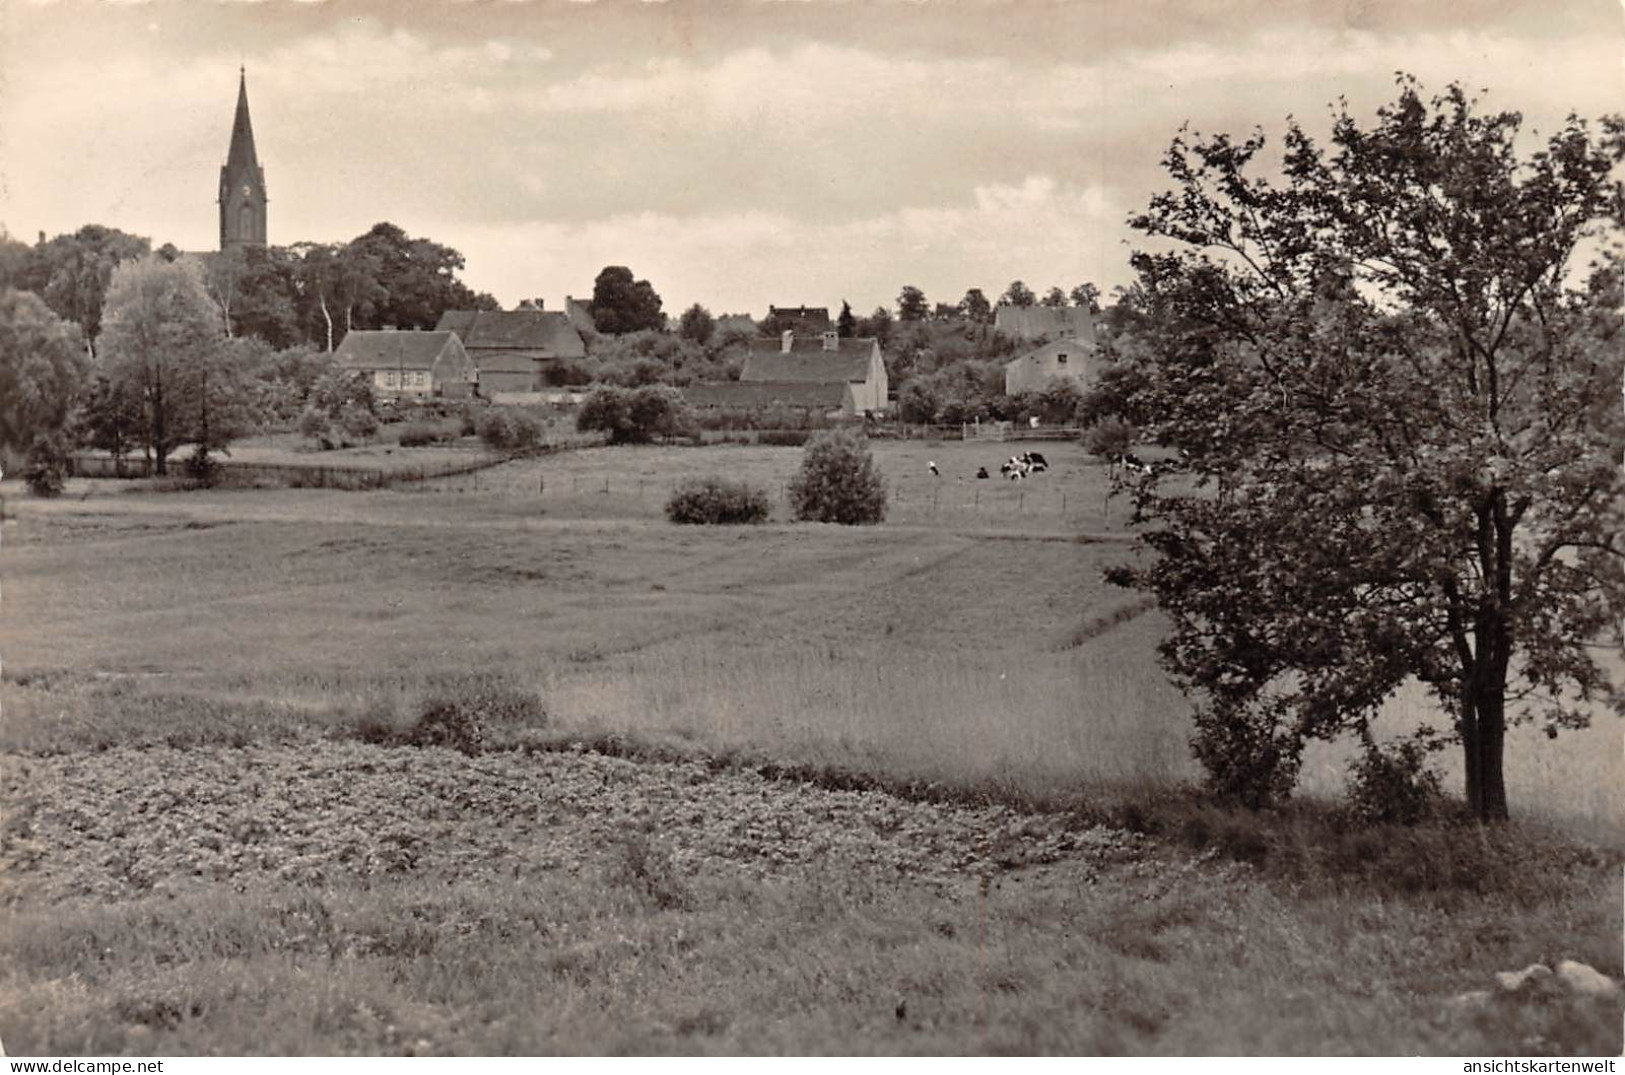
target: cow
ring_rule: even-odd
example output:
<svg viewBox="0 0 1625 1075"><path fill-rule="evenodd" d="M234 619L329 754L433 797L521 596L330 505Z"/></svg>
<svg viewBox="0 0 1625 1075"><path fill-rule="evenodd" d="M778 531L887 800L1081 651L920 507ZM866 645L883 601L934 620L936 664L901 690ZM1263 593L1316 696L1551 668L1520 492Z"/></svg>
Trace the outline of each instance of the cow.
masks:
<svg viewBox="0 0 1625 1075"><path fill-rule="evenodd" d="M989 479L990 475L986 467L982 466L978 470L976 474L976 479Z"/></svg>
<svg viewBox="0 0 1625 1075"><path fill-rule="evenodd" d="M1128 452L1113 458L1113 465L1122 467L1142 476L1149 476L1155 473L1153 467L1145 463L1133 452Z"/></svg>
<svg viewBox="0 0 1625 1075"><path fill-rule="evenodd" d="M1001 465L1001 473L1011 480L1021 480L1028 476L1030 466L1019 457L1012 457Z"/></svg>
<svg viewBox="0 0 1625 1075"><path fill-rule="evenodd" d="M1047 470L1050 465L1041 453L1030 451L1022 454L1020 458L1029 468L1031 472L1041 472Z"/></svg>

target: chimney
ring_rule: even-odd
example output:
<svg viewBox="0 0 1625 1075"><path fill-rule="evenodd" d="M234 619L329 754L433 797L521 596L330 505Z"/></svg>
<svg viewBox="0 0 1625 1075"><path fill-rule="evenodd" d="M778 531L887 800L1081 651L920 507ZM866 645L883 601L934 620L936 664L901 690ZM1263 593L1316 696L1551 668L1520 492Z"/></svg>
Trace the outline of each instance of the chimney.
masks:
<svg viewBox="0 0 1625 1075"><path fill-rule="evenodd" d="M835 352L839 350L839 337L837 331L826 331L822 333L823 347L823 351Z"/></svg>
<svg viewBox="0 0 1625 1075"><path fill-rule="evenodd" d="M781 333L781 353L789 354L792 350L794 335L793 330L786 330Z"/></svg>

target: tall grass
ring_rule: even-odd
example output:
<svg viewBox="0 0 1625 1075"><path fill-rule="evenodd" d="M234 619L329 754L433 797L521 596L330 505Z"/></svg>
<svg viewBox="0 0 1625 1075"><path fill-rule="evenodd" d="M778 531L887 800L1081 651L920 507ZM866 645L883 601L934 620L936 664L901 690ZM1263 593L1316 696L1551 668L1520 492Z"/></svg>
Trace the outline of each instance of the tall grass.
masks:
<svg viewBox="0 0 1625 1075"><path fill-rule="evenodd" d="M870 768L909 780L999 784L1035 796L1073 788L1182 778L1192 775L1178 693L1121 659L1113 646L987 662L923 653L886 659L786 648L733 653L705 642L685 642L633 659L555 673L543 683L551 710L561 726L678 741L817 764Z"/></svg>

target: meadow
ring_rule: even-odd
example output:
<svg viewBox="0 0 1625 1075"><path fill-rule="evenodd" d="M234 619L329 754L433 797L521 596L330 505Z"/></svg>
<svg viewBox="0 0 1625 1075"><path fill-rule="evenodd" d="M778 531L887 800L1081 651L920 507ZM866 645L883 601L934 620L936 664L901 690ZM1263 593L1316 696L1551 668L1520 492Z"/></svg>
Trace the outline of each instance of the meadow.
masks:
<svg viewBox="0 0 1625 1075"><path fill-rule="evenodd" d="M1040 445L1054 467L1026 482L976 481L1019 445L876 442L893 501L885 525L853 529L789 522L783 494L800 449L751 446L600 448L523 460L407 491L254 490L145 494L138 483L75 480L64 499L38 502L5 485L0 746L7 811L0 844L10 914L0 981L0 1038L14 1052L608 1052L1361 1052L1618 1051L1617 1009L1546 1005L1454 1014L1445 1001L1532 959L1579 958L1620 976L1618 884L1625 778L1617 720L1553 741L1520 732L1508 749L1512 808L1526 820L1495 836L1449 827L1323 849L1329 806L1262 821L1191 805L1187 704L1153 661L1163 622L1141 596L1106 586L1101 569L1132 554L1127 505L1108 499L1104 469L1074 445ZM683 478L714 474L760 484L775 502L770 523L740 529L672 527L660 509ZM427 704L448 697L492 698L485 754L400 744ZM1347 753L1318 751L1306 776L1308 798L1335 799ZM1495 875L1533 848L1556 873L1537 885ZM1427 717L1413 696L1387 716L1396 725Z"/></svg>

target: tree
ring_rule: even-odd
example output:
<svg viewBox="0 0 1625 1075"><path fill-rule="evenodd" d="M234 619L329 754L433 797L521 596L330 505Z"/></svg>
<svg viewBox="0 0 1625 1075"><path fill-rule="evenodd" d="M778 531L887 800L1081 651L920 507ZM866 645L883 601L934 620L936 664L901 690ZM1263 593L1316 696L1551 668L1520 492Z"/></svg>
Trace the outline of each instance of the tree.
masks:
<svg viewBox="0 0 1625 1075"><path fill-rule="evenodd" d="M1067 306L1068 301L1066 293L1059 286L1052 286L1041 302L1043 306L1051 308L1063 308Z"/></svg>
<svg viewBox="0 0 1625 1075"><path fill-rule="evenodd" d="M961 313L966 319L979 324L983 324L992 320L993 314L991 305L980 288L971 288L965 294L958 305Z"/></svg>
<svg viewBox="0 0 1625 1075"><path fill-rule="evenodd" d="M679 335L702 346L708 343L714 335L716 324L708 310L699 303L695 303L685 311L679 322Z"/></svg>
<svg viewBox="0 0 1625 1075"><path fill-rule="evenodd" d="M904 322L926 320L930 310L926 297L921 289L910 285L902 288L898 298L898 318Z"/></svg>
<svg viewBox="0 0 1625 1075"><path fill-rule="evenodd" d="M837 319L837 333L840 338L851 338L856 334L857 326L857 320L852 311L849 302L843 300L840 312Z"/></svg>
<svg viewBox="0 0 1625 1075"><path fill-rule="evenodd" d="M1020 279L1012 282L1000 299L1000 304L1024 308L1033 306L1036 301L1036 296Z"/></svg>
<svg viewBox="0 0 1625 1075"><path fill-rule="evenodd" d="M798 520L837 523L852 525L882 522L885 516L887 499L883 481L865 440L849 430L832 430L818 433L807 445L800 468L789 484L788 493Z"/></svg>
<svg viewBox="0 0 1625 1075"><path fill-rule="evenodd" d="M87 391L82 392L78 409L72 418L71 438L74 442L107 452L114 460L115 468L121 468L121 462L139 442L144 424L142 401L128 382L115 383L109 376L98 374Z"/></svg>
<svg viewBox="0 0 1625 1075"><path fill-rule="evenodd" d="M153 255L121 265L114 271L106 299L105 325L99 345L108 376L118 390L130 392L143 401L144 417L143 441L155 457L157 474L166 474L169 454L181 444L196 443L202 452L223 447L237 431L233 411L237 386L229 369L211 369L223 336L217 309L206 291L198 264L188 257L172 263Z"/></svg>
<svg viewBox="0 0 1625 1075"><path fill-rule="evenodd" d="M150 249L149 240L100 225L85 225L72 235L60 235L35 247L29 265L24 271L22 288L38 293L60 318L80 324L87 347L93 347L100 334L105 298L114 269L124 262L146 256Z"/></svg>
<svg viewBox="0 0 1625 1075"><path fill-rule="evenodd" d="M889 310L882 306L878 306L870 317L861 319L857 323L857 334L861 337L871 337L877 339L883 348L888 344L894 325L894 320Z"/></svg>
<svg viewBox="0 0 1625 1075"><path fill-rule="evenodd" d="M630 269L624 266L606 266L595 279L592 306L592 312L596 328L605 335L648 330L661 330L664 326L664 318L661 313L662 301L648 280L635 280Z"/></svg>
<svg viewBox="0 0 1625 1075"><path fill-rule="evenodd" d="M1072 289L1069 296L1074 306L1087 309L1092 314L1097 315L1101 313L1099 288L1093 283L1086 282L1078 285Z"/></svg>
<svg viewBox="0 0 1625 1075"><path fill-rule="evenodd" d="M383 221L349 244L347 255L357 263L370 266L383 297L374 299L367 311L366 327L392 326L401 329L433 329L444 312L451 309L498 310L494 297L474 292L456 277L466 264L461 252L424 238L411 238L399 226Z"/></svg>
<svg viewBox="0 0 1625 1075"><path fill-rule="evenodd" d="M78 327L59 319L40 297L33 294L8 288L0 293L0 451L22 456L66 429L71 408L88 377L89 363L82 350Z"/></svg>
<svg viewBox="0 0 1625 1075"><path fill-rule="evenodd" d="M277 247L235 246L208 257L205 267L205 282L220 311L227 336L256 336L276 348L288 347L302 338L295 305L297 262L288 250Z"/></svg>
<svg viewBox="0 0 1625 1075"><path fill-rule="evenodd" d="M358 311L372 311L387 295L378 280L382 268L376 255L362 248L345 245L303 243L292 248L291 253L297 260L294 276L299 316L308 339L325 343L326 350L331 353L344 335L354 327Z"/></svg>
<svg viewBox="0 0 1625 1075"><path fill-rule="evenodd" d="M1611 174L1625 157L1625 122L1610 116L1599 131L1572 116L1535 153L1520 155L1517 113L1485 113L1456 86L1427 102L1412 79L1401 77L1398 97L1366 127L1341 108L1326 152L1294 123L1287 128L1281 180L1255 174L1266 138L1178 136L1164 161L1176 189L1156 197L1134 226L1177 249L1133 259L1155 316L1133 401L1152 417L1150 434L1185 453L1190 476L1169 490L1157 474L1137 483L1136 508L1158 524L1142 540L1159 555L1112 578L1150 590L1174 624L1160 654L1180 684L1201 694L1195 748L1215 787L1262 803L1290 788L1305 739L1364 734L1381 703L1408 679L1428 685L1451 725L1433 740L1457 742L1464 754L1466 802L1481 820L1508 816L1503 765L1507 725L1539 718L1549 733L1586 724L1597 701L1625 714L1625 696L1592 654L1625 618L1625 490L1617 450L1625 435L1618 395L1625 365L1621 336L1621 185ZM1579 250L1601 252L1589 277L1573 265Z"/></svg>

